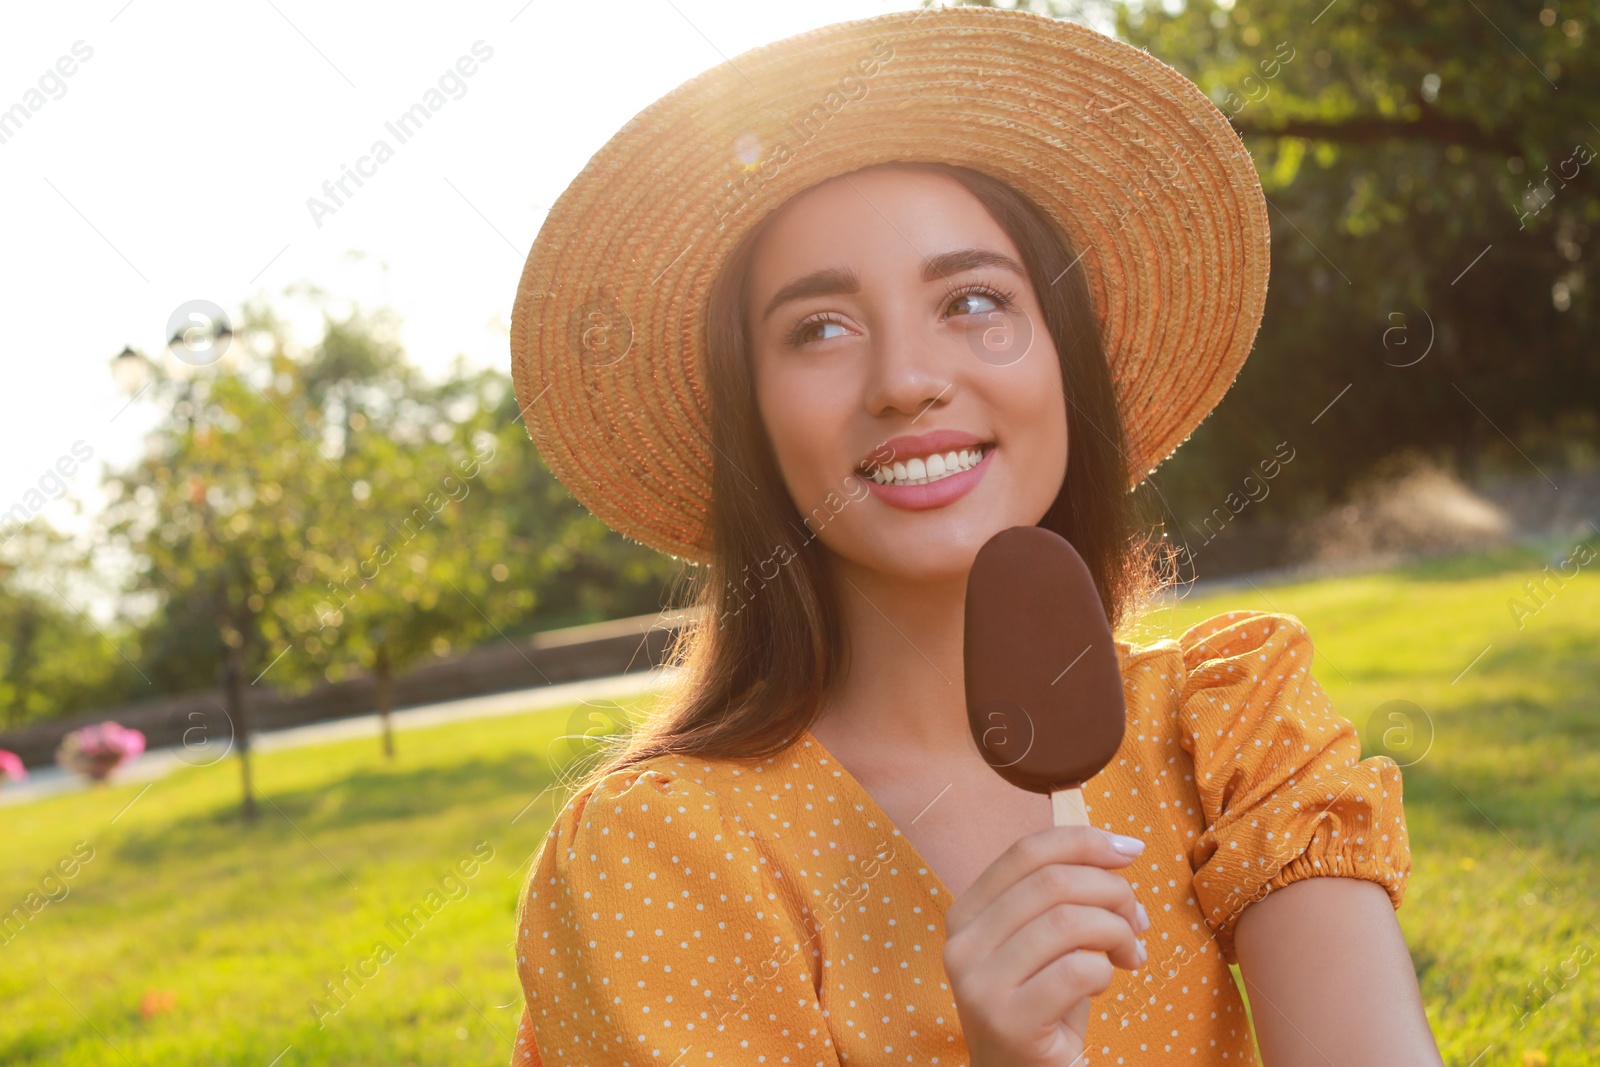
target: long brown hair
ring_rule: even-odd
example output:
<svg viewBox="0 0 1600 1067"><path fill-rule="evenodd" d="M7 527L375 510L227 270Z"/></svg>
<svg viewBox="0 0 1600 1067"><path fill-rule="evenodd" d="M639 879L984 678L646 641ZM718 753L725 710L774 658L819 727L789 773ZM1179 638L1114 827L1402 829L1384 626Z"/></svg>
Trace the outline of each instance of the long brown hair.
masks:
<svg viewBox="0 0 1600 1067"><path fill-rule="evenodd" d="M756 760L781 752L817 719L824 695L846 667L848 651L822 551L787 492L757 407L744 327L750 258L773 215L768 215L734 250L709 293L707 362L712 452L712 559L690 576L690 599L700 614L677 633L669 658L681 673L658 709L632 732L605 740L600 757L571 787L578 792L607 774L660 755ZM1069 540L1088 565L1113 630L1138 611L1162 584L1159 555L1128 489L1125 430L1083 270L1071 269L1078 257L1072 243L1025 197L1005 182L969 168L940 163L906 162L893 165L935 170L957 180L979 200L1018 248L1058 355L1065 386L1070 454L1063 482L1041 524Z"/></svg>

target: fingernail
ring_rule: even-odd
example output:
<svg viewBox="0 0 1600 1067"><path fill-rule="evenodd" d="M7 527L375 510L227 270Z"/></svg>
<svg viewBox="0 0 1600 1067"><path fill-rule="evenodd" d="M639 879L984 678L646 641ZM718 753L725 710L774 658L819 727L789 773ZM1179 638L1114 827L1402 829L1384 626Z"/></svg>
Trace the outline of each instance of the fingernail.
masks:
<svg viewBox="0 0 1600 1067"><path fill-rule="evenodd" d="M1150 925L1150 920L1146 910L1142 903L1136 903L1136 913L1140 924L1139 929L1142 931L1149 929Z"/></svg>
<svg viewBox="0 0 1600 1067"><path fill-rule="evenodd" d="M1139 951L1138 954L1138 960L1141 965L1147 961L1148 957L1148 952L1145 941L1142 938L1137 941Z"/></svg>
<svg viewBox="0 0 1600 1067"><path fill-rule="evenodd" d="M1130 856L1136 856L1142 852L1145 847L1145 842L1136 838L1113 833L1109 833L1112 845L1120 853Z"/></svg>

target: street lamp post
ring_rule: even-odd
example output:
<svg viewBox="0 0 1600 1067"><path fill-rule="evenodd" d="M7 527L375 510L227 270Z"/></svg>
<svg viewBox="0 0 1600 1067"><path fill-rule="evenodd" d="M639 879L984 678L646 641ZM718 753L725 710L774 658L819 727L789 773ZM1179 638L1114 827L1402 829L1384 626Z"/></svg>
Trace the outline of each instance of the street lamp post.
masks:
<svg viewBox="0 0 1600 1067"><path fill-rule="evenodd" d="M111 360L112 375L119 389L131 398L143 392L153 378L153 368L148 358L135 350L130 345L125 345L124 349Z"/></svg>

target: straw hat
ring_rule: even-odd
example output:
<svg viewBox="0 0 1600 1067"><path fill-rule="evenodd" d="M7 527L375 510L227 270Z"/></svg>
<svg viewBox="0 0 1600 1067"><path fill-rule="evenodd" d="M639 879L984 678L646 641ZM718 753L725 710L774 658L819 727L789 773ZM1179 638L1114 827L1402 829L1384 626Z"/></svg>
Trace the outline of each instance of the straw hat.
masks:
<svg viewBox="0 0 1600 1067"><path fill-rule="evenodd" d="M1265 202L1251 158L1227 120L1192 81L1147 53L1077 24L1028 13L974 7L902 12L830 25L745 52L689 80L641 111L598 151L553 206L530 252L517 292L510 338L515 386L528 430L552 471L588 509L623 535L696 563L710 560L711 448L705 368L706 302L718 270L743 235L788 198L820 181L864 166L899 160L962 164L1008 182L1038 205L1083 252L1074 268L1085 271L1127 428L1132 488L1189 437L1230 386L1251 349L1266 301L1270 234Z"/></svg>

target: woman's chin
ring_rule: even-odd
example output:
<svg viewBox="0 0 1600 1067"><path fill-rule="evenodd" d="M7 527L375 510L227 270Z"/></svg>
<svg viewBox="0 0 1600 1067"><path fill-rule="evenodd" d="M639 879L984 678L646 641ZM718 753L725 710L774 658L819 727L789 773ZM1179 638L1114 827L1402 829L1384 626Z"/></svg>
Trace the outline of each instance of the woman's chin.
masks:
<svg viewBox="0 0 1600 1067"><path fill-rule="evenodd" d="M878 530L869 535L850 539L850 543L831 546L831 551L857 569L872 572L890 581L937 584L965 579L979 550L988 539L1005 527L991 523L948 523L921 531L895 530Z"/></svg>

